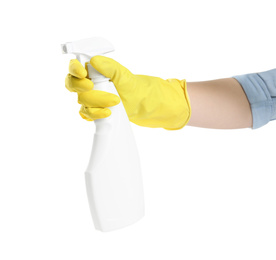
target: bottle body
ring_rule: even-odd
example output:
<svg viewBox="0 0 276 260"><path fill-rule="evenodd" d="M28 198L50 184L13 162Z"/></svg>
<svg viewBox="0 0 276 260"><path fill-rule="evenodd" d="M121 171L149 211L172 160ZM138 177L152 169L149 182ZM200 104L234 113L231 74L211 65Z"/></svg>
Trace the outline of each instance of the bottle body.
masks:
<svg viewBox="0 0 276 260"><path fill-rule="evenodd" d="M121 101L118 105L110 108L112 114L108 118L95 120L96 128L91 155L85 175L86 184L88 199L93 220L96 229L103 231L109 231L125 227L141 219L144 215L144 205L143 186L140 166L139 157L135 141L128 118ZM112 82L102 76L97 78L94 82L94 89L105 91L118 95L115 87Z"/></svg>

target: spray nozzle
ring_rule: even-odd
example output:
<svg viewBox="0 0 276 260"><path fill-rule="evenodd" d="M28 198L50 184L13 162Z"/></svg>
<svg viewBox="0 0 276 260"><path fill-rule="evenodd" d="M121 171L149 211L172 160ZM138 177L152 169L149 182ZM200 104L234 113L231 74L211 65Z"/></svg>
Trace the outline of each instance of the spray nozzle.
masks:
<svg viewBox="0 0 276 260"><path fill-rule="evenodd" d="M104 54L115 50L113 46L110 42L103 38L99 37L93 37L91 38L72 42L68 42L66 43L61 45L62 51L62 53L67 54L74 54L76 55L78 60L84 65L84 63L90 60L92 56Z"/></svg>

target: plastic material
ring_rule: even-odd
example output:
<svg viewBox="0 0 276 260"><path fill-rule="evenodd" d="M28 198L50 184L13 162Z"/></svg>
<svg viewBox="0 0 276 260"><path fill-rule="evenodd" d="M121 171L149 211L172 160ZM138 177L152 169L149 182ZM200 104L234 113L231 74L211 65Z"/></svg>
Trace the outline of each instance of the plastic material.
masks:
<svg viewBox="0 0 276 260"><path fill-rule="evenodd" d="M117 105L110 108L112 114L107 118L95 120L96 128L96 132L94 136L92 151L88 166L85 175L86 184L88 199L93 220L96 230L109 231L125 227L141 219L144 215L144 200L142 179L139 158L137 149L128 118L123 106L122 101ZM63 53L72 53L77 55L77 58L83 65L90 60L93 55L100 55L114 50L114 48L109 42L102 38L95 37L89 39L63 44L62 49ZM109 92L118 95L117 91L112 82L98 72L88 63L87 65L89 78L93 80L94 85L94 89Z"/></svg>

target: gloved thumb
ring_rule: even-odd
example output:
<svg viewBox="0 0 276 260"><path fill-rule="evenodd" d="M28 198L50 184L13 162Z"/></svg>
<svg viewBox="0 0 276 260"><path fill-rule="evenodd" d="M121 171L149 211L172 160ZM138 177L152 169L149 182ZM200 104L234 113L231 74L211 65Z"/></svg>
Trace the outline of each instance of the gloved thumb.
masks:
<svg viewBox="0 0 276 260"><path fill-rule="evenodd" d="M106 77L111 79L118 91L121 91L125 89L123 88L128 88L132 85L128 82L133 78L133 74L126 68L116 61L110 58L103 56L95 56L91 58L90 63L97 71Z"/></svg>

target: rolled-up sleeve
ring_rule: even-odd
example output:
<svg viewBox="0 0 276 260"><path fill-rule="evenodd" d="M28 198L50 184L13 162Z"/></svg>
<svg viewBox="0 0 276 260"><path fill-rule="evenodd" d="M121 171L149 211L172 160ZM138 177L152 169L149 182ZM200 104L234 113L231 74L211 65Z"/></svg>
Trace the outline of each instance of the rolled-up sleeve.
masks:
<svg viewBox="0 0 276 260"><path fill-rule="evenodd" d="M253 121L253 129L259 128L266 124L270 121L276 119L276 68L268 71L257 73L245 74L243 75L233 76L241 85L249 101L252 113Z"/></svg>

